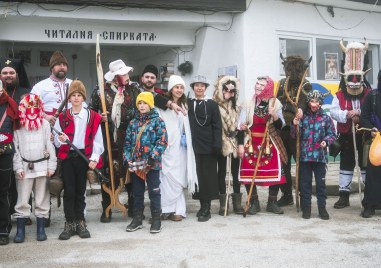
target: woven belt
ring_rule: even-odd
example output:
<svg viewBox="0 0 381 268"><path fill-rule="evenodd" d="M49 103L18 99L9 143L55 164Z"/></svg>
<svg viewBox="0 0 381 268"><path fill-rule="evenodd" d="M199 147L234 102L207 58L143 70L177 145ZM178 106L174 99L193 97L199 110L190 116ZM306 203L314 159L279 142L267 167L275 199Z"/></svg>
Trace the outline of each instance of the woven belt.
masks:
<svg viewBox="0 0 381 268"><path fill-rule="evenodd" d="M254 137L263 137L266 135L264 133L256 132L251 132L251 136Z"/></svg>

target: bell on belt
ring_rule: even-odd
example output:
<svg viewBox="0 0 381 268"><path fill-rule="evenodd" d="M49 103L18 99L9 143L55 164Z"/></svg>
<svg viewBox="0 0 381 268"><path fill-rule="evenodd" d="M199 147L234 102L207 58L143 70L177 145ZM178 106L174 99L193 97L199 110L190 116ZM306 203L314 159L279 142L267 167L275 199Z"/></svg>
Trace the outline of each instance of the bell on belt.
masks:
<svg viewBox="0 0 381 268"><path fill-rule="evenodd" d="M34 165L33 162L29 162L28 165L29 170L33 170L34 169Z"/></svg>
<svg viewBox="0 0 381 268"><path fill-rule="evenodd" d="M254 150L252 145L250 142L248 149L249 154L253 154L254 152Z"/></svg>

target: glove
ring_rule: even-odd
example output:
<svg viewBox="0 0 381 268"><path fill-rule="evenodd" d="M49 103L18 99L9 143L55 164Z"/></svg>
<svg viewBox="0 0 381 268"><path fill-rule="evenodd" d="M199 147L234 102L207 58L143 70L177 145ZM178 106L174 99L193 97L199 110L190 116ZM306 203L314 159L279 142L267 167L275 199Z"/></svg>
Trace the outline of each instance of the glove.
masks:
<svg viewBox="0 0 381 268"><path fill-rule="evenodd" d="M149 166L154 166L155 164L155 160L154 159L150 157L149 159L148 157L147 164Z"/></svg>

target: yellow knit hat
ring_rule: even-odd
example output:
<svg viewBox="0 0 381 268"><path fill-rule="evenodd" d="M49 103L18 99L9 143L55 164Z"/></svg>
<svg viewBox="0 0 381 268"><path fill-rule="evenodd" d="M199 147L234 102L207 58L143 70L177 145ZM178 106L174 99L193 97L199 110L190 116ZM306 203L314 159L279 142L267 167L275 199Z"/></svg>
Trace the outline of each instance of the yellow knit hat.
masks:
<svg viewBox="0 0 381 268"><path fill-rule="evenodd" d="M136 100L136 106L138 106L139 101L143 101L147 104L148 104L151 109L154 107L154 101L153 94L150 92L143 92L139 94Z"/></svg>

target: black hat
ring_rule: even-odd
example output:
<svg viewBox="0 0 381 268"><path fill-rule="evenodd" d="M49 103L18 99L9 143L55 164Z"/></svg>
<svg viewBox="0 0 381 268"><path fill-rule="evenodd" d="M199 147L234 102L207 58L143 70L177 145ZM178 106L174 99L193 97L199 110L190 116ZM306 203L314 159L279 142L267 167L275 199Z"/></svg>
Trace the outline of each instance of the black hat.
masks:
<svg viewBox="0 0 381 268"><path fill-rule="evenodd" d="M23 60L21 59L14 59L10 58L6 59L0 58L0 71L4 68L6 67L10 67L14 69L18 75L19 79L19 85L22 87L26 88L30 88L30 84L26 71L24 67Z"/></svg>
<svg viewBox="0 0 381 268"><path fill-rule="evenodd" d="M148 73L153 73L156 77L157 79L158 75L158 70L156 66L150 64L148 65L144 68L144 69L142 73L142 77L145 73L150 72Z"/></svg>

